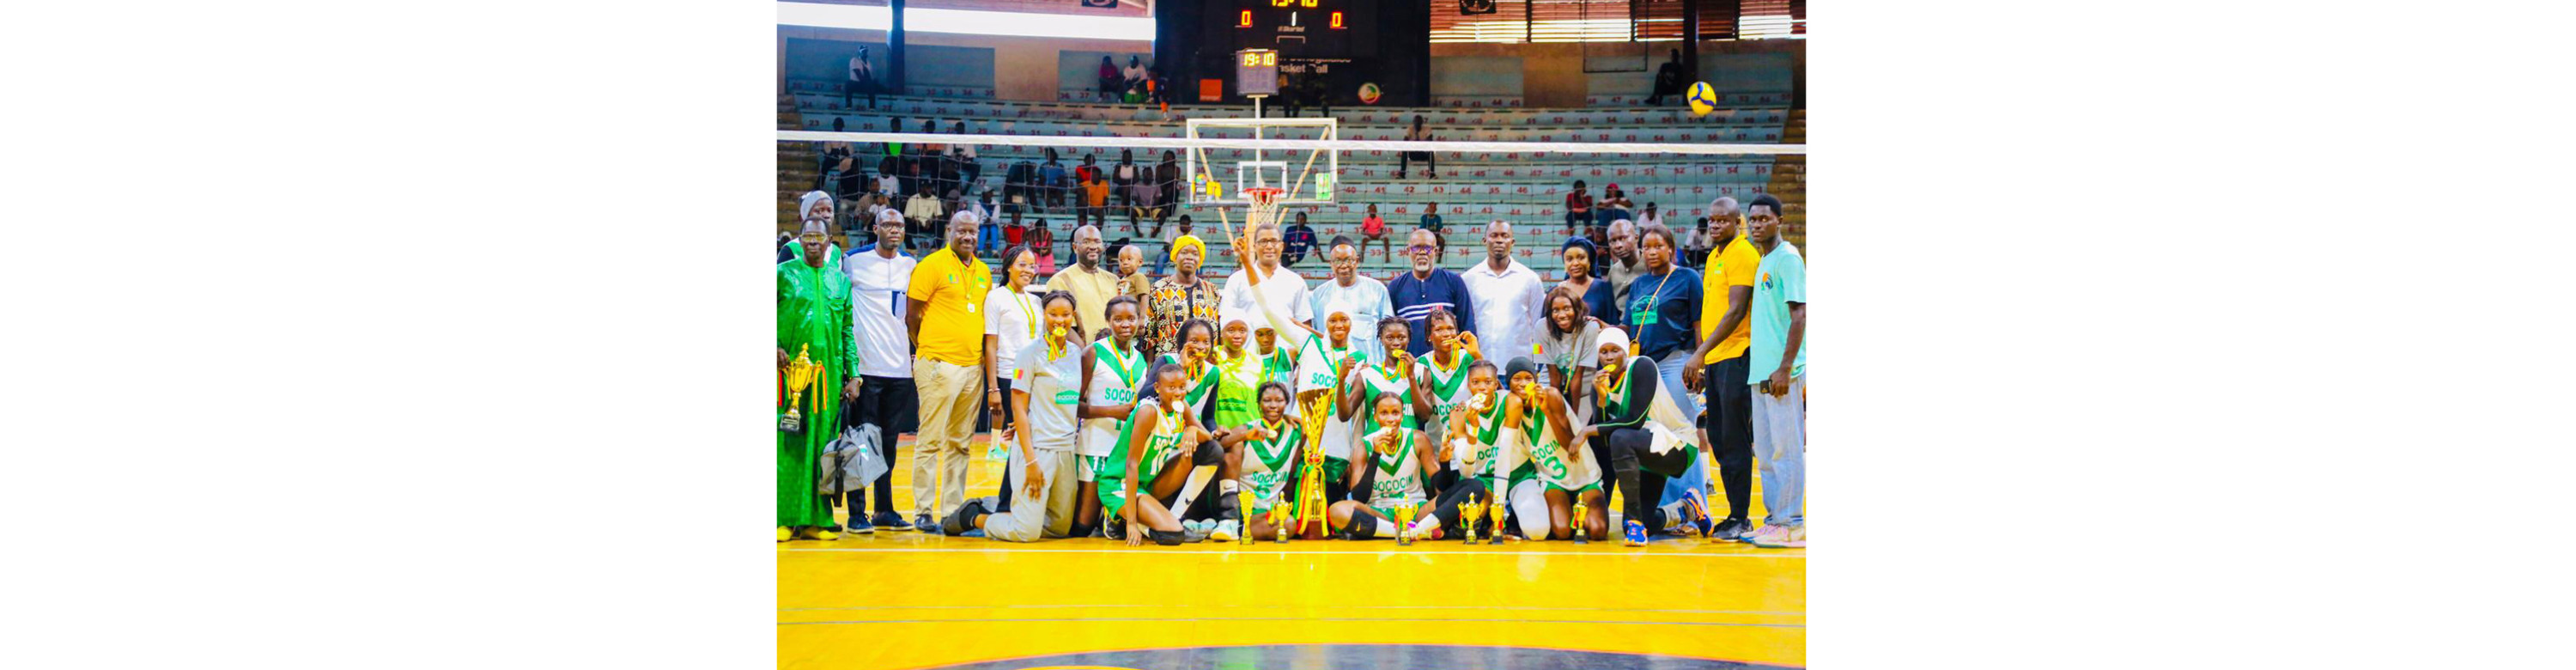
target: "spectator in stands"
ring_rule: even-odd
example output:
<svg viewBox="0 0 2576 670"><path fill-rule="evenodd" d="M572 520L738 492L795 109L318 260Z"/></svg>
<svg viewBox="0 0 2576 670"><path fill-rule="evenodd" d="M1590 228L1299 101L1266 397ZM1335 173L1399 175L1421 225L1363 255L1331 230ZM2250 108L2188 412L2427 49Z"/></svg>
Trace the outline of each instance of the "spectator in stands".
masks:
<svg viewBox="0 0 2576 670"><path fill-rule="evenodd" d="M1635 207L1616 183L1606 185L1603 196L1594 209L1594 218L1596 225L1605 225L1610 221L1622 219L1634 219L1631 210Z"/></svg>
<svg viewBox="0 0 2576 670"><path fill-rule="evenodd" d="M1161 161L1154 170L1154 179L1161 196L1159 202L1163 205L1155 213L1155 234L1159 235L1160 231L1168 217L1182 203L1180 188L1185 179L1182 167L1173 151L1167 150L1163 152Z"/></svg>
<svg viewBox="0 0 2576 670"><path fill-rule="evenodd" d="M1121 149L1119 162L1110 169L1113 193L1120 201L1119 206L1130 214L1130 231L1140 230L1137 226L1138 204L1134 187L1139 181L1143 171L1133 162L1133 153L1131 149Z"/></svg>
<svg viewBox="0 0 2576 670"><path fill-rule="evenodd" d="M903 215L912 223L912 235L928 235L933 233L938 222L948 220L939 199L926 189L915 193L906 203Z"/></svg>
<svg viewBox="0 0 2576 670"><path fill-rule="evenodd" d="M1035 219L1027 235L1027 247L1035 252L1038 265L1038 271L1042 277L1051 277L1058 273L1052 243L1052 234L1047 227L1044 219Z"/></svg>
<svg viewBox="0 0 2576 670"><path fill-rule="evenodd" d="M1391 260L1391 240L1387 232L1384 220L1378 214L1376 204L1368 204L1366 208L1366 214L1361 224L1362 241L1360 249L1364 252L1366 246L1373 240L1381 248L1381 261Z"/></svg>
<svg viewBox="0 0 2576 670"><path fill-rule="evenodd" d="M868 46L858 46L855 54L848 62L849 75L844 87L844 108L851 107L853 94L863 94L870 99L870 110L876 107L877 88L872 65L868 59Z"/></svg>
<svg viewBox="0 0 2576 670"><path fill-rule="evenodd" d="M1445 236L1444 220L1439 213L1439 204L1435 202L1426 203L1417 227L1433 232L1437 236Z"/></svg>
<svg viewBox="0 0 2576 670"><path fill-rule="evenodd" d="M1122 73L1124 84L1124 88L1141 91L1147 77L1147 70L1142 64L1139 56L1131 54L1128 64Z"/></svg>
<svg viewBox="0 0 2576 670"><path fill-rule="evenodd" d="M1685 266L1697 269L1701 268L1704 257L1716 241L1711 229L1711 219L1707 217L1699 217L1693 230L1685 234L1683 261Z"/></svg>
<svg viewBox="0 0 2576 670"><path fill-rule="evenodd" d="M1173 242L1170 256L1175 272L1155 283L1146 302L1148 318L1147 323L1146 353L1149 360L1160 354L1178 351L1181 341L1180 330L1183 322L1193 319L1204 319L1214 323L1218 318L1223 301L1215 285L1200 278L1197 274L1206 251L1205 244L1194 235L1182 235Z"/></svg>
<svg viewBox="0 0 2576 670"><path fill-rule="evenodd" d="M1587 186L1586 181L1578 179L1574 182L1572 191L1567 194L1564 201L1566 234L1570 236L1578 234L1577 227L1592 227L1595 223L1592 217L1593 200L1586 190ZM1590 236L1598 237L1600 233L1596 229Z"/></svg>
<svg viewBox="0 0 2576 670"><path fill-rule="evenodd" d="M1161 199L1162 188L1157 179L1158 167L1132 166L1138 176L1127 188L1130 202L1131 230L1138 229L1138 218L1160 221L1164 216L1165 205Z"/></svg>
<svg viewBox="0 0 2576 670"><path fill-rule="evenodd" d="M1329 332L1327 320L1332 313L1344 313L1350 320L1349 344L1354 349L1374 359L1381 350L1377 348L1377 322L1395 316L1393 304L1384 282L1359 273L1360 257L1358 244L1349 236L1336 236L1326 251L1332 279L1318 283L1309 295L1315 319L1310 325L1320 331Z"/></svg>
<svg viewBox="0 0 2576 670"><path fill-rule="evenodd" d="M915 161L914 170L917 174L917 179L928 181L926 189L934 193L946 191L950 188L943 176L942 168L946 161L947 146L943 143L931 143L925 142L917 145L920 151ZM919 132L926 134L938 133L933 120L924 119Z"/></svg>
<svg viewBox="0 0 2576 670"><path fill-rule="evenodd" d="M1658 205L1651 201L1632 219L1638 226L1651 225L1664 225L1665 223L1662 213L1658 211Z"/></svg>
<svg viewBox="0 0 2576 670"><path fill-rule="evenodd" d="M1115 102L1125 89L1120 72L1114 64L1110 56L1103 54L1098 70L1098 91L1103 101L1108 102Z"/></svg>
<svg viewBox="0 0 2576 670"><path fill-rule="evenodd" d="M1108 205L1109 186L1105 183L1104 178L1097 170L1092 170L1082 185L1082 202L1077 218L1079 224L1086 216L1091 223L1105 227L1106 223L1105 215Z"/></svg>
<svg viewBox="0 0 2576 670"><path fill-rule="evenodd" d="M1611 221L1608 230L1608 258L1596 261L1597 268L1595 274L1608 280L1611 293L1610 310L1593 314L1614 326L1629 326L1625 310L1618 307L1628 304L1628 288L1643 270L1636 248L1636 228L1632 222L1625 220Z"/></svg>
<svg viewBox="0 0 2576 670"><path fill-rule="evenodd" d="M1035 193L1038 177L1036 165L1024 157L1010 163L1006 167L1003 205L1004 211L1016 216L1027 210L1032 210L1040 204L1040 197Z"/></svg>
<svg viewBox="0 0 2576 670"><path fill-rule="evenodd" d="M906 227L900 212L880 207L865 220L874 222L874 242L853 251L844 263L852 284L853 345L859 355L858 370L860 385L850 415L852 424L877 426L880 437L879 450L885 463L894 463L898 438L919 404L913 381L913 358L906 323L905 298L917 260L903 253ZM865 488L845 492L851 532L872 533L878 526L888 530L912 530L893 506L891 468L870 483L876 496L872 521L864 500Z"/></svg>
<svg viewBox="0 0 2576 670"><path fill-rule="evenodd" d="M1410 162L1417 161L1426 162L1426 177L1437 180L1436 160L1432 151L1407 151L1400 154L1399 169L1395 177L1401 179L1406 178ZM1402 139L1409 141L1435 141L1437 137L1428 133L1424 126L1425 117L1421 115L1414 115L1411 128Z"/></svg>
<svg viewBox="0 0 2576 670"><path fill-rule="evenodd" d="M1118 252L1119 293L1137 299L1141 306L1150 294L1153 281L1143 271L1145 254L1141 244L1125 244Z"/></svg>
<svg viewBox="0 0 2576 670"><path fill-rule="evenodd" d="M887 197L898 197L902 193L912 192L911 188L906 190L900 178L902 161L898 154L887 154L878 161L878 174L875 191ZM898 147L898 144L888 143L888 147Z"/></svg>
<svg viewBox="0 0 2576 670"><path fill-rule="evenodd" d="M1073 183L1067 169L1061 163L1055 147L1047 147L1045 151L1046 161L1038 167L1039 183L1039 190L1043 197L1044 207L1051 213L1064 206L1066 192L1070 190ZM1095 330L1086 326L1086 332Z"/></svg>
<svg viewBox="0 0 2576 670"><path fill-rule="evenodd" d="M951 144L952 157L965 189L971 192L977 190L981 172L976 145L969 143ZM967 129L963 120L956 122L953 130L955 134L967 134Z"/></svg>
<svg viewBox="0 0 2576 670"><path fill-rule="evenodd" d="M1294 223L1284 231L1284 247L1281 265L1293 267L1299 264L1316 242L1316 235L1308 222L1307 212L1301 210L1295 213Z"/></svg>
<svg viewBox="0 0 2576 670"><path fill-rule="evenodd" d="M1408 249L1412 262L1412 272L1397 276L1387 287L1397 315L1412 325L1408 352L1420 358L1429 351L1427 318L1433 308L1443 308L1457 315L1459 332L1476 332L1476 318L1470 294L1459 275L1438 267L1438 253L1433 234L1417 229L1411 233Z"/></svg>
<svg viewBox="0 0 2576 670"><path fill-rule="evenodd" d="M1662 96L1682 94L1684 86L1683 79L1687 76L1681 63L1680 50L1670 50L1670 60L1659 67L1654 79L1652 92L1645 102L1648 106L1662 105Z"/></svg>
<svg viewBox="0 0 2576 670"><path fill-rule="evenodd" d="M1498 357L1529 354L1544 313L1543 295L1547 284L1539 274L1513 257L1516 240L1510 222L1495 220L1489 223L1484 234L1485 261L1471 266L1460 276L1469 293L1478 297L1473 310L1474 331L1481 350Z"/></svg>
<svg viewBox="0 0 2576 670"><path fill-rule="evenodd" d="M979 224L977 228L978 242L976 253L981 254L998 252L1000 248L998 244L1001 235L996 222L988 217L972 198L952 188L942 203L945 211L953 217L956 213L969 212L975 214Z"/></svg>

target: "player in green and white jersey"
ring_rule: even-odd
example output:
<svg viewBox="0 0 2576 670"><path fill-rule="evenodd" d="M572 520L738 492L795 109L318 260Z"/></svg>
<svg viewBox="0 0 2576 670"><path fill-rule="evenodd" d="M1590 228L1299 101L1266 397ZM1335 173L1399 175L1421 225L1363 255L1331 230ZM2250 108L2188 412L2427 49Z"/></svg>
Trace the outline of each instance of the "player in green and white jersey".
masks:
<svg viewBox="0 0 2576 670"><path fill-rule="evenodd" d="M1398 398L1397 425L1404 428L1417 428L1434 413L1427 398L1431 393L1423 384L1421 375L1412 371L1419 363L1405 348L1410 336L1408 323L1401 319L1384 319L1379 322L1378 335L1384 351L1376 363L1355 366L1345 372L1337 416L1354 419L1362 436L1378 432L1383 426L1372 409L1382 395Z"/></svg>
<svg viewBox="0 0 2576 670"><path fill-rule="evenodd" d="M1420 387L1430 391L1422 396L1429 404L1432 413L1420 424L1431 430L1443 430L1451 424L1452 415L1468 395L1467 381L1469 365L1483 358L1477 348L1474 334L1460 331L1457 315L1444 308L1433 307L1425 319L1432 350L1416 368L1415 374L1421 378ZM1454 486L1462 466L1451 449L1441 460L1442 469L1433 479L1444 489Z"/></svg>
<svg viewBox="0 0 2576 670"><path fill-rule="evenodd" d="M1514 395L1514 420L1523 439L1523 452L1541 484L1543 516L1534 515L1525 519L1531 538L1542 532L1550 540L1571 539L1572 504L1579 500L1586 508L1584 527L1588 540L1606 540L1608 520L1599 466L1593 462L1591 450L1575 439L1576 434L1565 397L1555 389L1538 383L1540 367L1524 356L1513 360L1507 369ZM1519 509L1519 496L1514 497L1515 512Z"/></svg>
<svg viewBox="0 0 2576 670"><path fill-rule="evenodd" d="M1598 343L1601 369L1592 382L1600 400L1595 423L1582 429L1581 437L1588 442L1597 441L1622 496L1624 545L1646 546L1648 510L1657 503L1643 493L1641 471L1680 478L1699 457L1697 444L1684 437L1694 430L1690 418L1682 414L1676 403L1658 388L1659 376L1654 359L1628 355L1629 341L1620 330L1604 330Z"/></svg>
<svg viewBox="0 0 2576 670"><path fill-rule="evenodd" d="M1143 306L1132 296L1121 295L1111 298L1104 307L1109 327L1108 336L1090 344L1085 351L1082 365L1084 396L1078 414L1083 426L1077 449L1078 505L1072 537L1090 537L1101 521L1097 474L1113 451L1124 422L1136 412L1138 397L1148 381L1149 364L1137 349Z"/></svg>
<svg viewBox="0 0 2576 670"><path fill-rule="evenodd" d="M1395 394L1379 394L1373 402L1375 423L1386 427L1362 435L1362 442L1371 448L1359 456L1365 462L1355 463L1348 480L1355 499L1332 502L1327 519L1350 539L1395 537L1399 531L1394 522L1394 508L1400 504L1418 505L1427 500L1425 474L1438 468L1431 451L1422 447L1431 441L1417 429L1403 426L1404 401ZM1367 495L1365 502L1357 497Z"/></svg>
<svg viewBox="0 0 2576 670"><path fill-rule="evenodd" d="M1108 524L1108 532L1132 545L1140 545L1149 534L1158 545L1177 545L1189 537L1171 506L1180 499L1189 472L1214 465L1221 457L1210 434L1179 398L1183 398L1189 382L1180 365L1165 363L1152 372L1158 399L1144 404L1124 426L1107 464L1098 474L1099 496Z"/></svg>
<svg viewBox="0 0 2576 670"><path fill-rule="evenodd" d="M1245 518L1244 524L1255 537L1271 537L1276 532L1264 516L1275 506L1294 503L1286 497L1307 440L1302 429L1287 412L1291 396L1288 385L1280 380L1263 383L1258 391L1261 413L1259 422L1242 430L1244 449L1230 450L1228 457L1236 462L1244 486L1249 486L1255 497L1253 508L1242 510Z"/></svg>

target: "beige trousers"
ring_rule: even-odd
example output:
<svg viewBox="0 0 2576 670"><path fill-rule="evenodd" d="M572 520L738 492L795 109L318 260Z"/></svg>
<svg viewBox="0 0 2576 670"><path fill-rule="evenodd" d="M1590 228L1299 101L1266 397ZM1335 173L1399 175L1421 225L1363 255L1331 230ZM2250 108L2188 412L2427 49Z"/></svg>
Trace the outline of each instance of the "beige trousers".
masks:
<svg viewBox="0 0 2576 670"><path fill-rule="evenodd" d="M970 444L977 415L981 408L982 372L980 367L959 366L927 358L917 358L914 363L914 377L919 396L919 416L911 477L915 515L928 514L934 524L961 505L965 494ZM933 458L938 459L938 476L933 475Z"/></svg>

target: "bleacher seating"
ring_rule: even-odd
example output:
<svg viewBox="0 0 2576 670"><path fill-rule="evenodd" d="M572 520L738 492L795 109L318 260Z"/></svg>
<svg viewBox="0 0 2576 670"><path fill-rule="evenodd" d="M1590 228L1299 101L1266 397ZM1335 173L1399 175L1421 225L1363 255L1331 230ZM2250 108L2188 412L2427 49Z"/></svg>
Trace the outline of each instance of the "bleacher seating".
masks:
<svg viewBox="0 0 2576 670"><path fill-rule="evenodd" d="M1596 198L1614 182L1642 209L1647 202L1657 202L1676 231L1693 223L1711 199L1724 195L1744 200L1773 187L1772 156L1726 156L1440 152L1438 180L1428 178L1418 163L1409 179L1396 179L1397 151L1343 152L1334 203L1306 208L1320 243L1342 234L1355 238L1367 205L1377 205L1399 247L1429 202L1437 202L1446 221L1444 267L1459 269L1483 257L1483 223L1497 218L1514 222L1520 261L1553 278L1562 270L1555 253L1566 236L1561 201L1575 179L1585 179ZM1427 129L1443 140L1557 142L1779 143L1790 114L1787 95L1748 94L1741 103L1702 117L1677 107L1593 108L1334 108L1342 139L1401 140L1413 114L1425 115ZM852 131L881 131L897 120L909 132L927 119L944 132L962 120L970 133L1091 137L1181 137L1181 120L1193 117L1249 117L1245 106L1188 106L1164 112L1150 107L1070 102L1030 102L948 97L881 97L876 110L843 108L838 90L826 82L789 82L804 128L827 131L836 116ZM1043 162L1043 147L979 145L983 186L1000 192L1009 162ZM1200 222L1212 254L1202 274L1220 278L1235 268L1232 246L1220 238L1213 208L1183 208ZM1374 245L1365 254L1362 271L1385 279L1410 267L1401 255L1380 261ZM1132 229L1123 214L1111 217L1107 239L1148 239L1155 226L1148 218ZM1022 218L1043 218L1064 242L1072 214L1064 211L1031 211ZM1058 149L1068 168L1093 151L1104 165L1116 162L1114 149ZM1210 161L1249 159L1249 150L1211 150ZM1310 256L1299 268L1312 278L1326 272L1321 261ZM1273 131L1268 137L1313 138L1313 131ZM1058 244L1059 267L1070 261L1070 244ZM1157 152L1138 151L1137 160L1148 165ZM1224 212L1240 224L1239 208Z"/></svg>

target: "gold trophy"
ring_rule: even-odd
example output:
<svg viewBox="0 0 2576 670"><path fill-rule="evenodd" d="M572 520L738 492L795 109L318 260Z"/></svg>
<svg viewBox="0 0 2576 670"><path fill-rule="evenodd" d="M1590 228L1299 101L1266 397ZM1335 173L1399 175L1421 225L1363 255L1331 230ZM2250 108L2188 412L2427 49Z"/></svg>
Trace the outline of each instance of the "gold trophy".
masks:
<svg viewBox="0 0 2576 670"><path fill-rule="evenodd" d="M815 384L822 377L823 366L809 358L810 344L801 345L798 354L785 371L785 383L791 399L786 414L780 419L779 430L795 432L802 430L802 399L804 392Z"/></svg>
<svg viewBox="0 0 2576 670"><path fill-rule="evenodd" d="M1398 546L1410 546L1412 537L1410 529L1415 517L1415 503L1408 500L1398 502L1394 508L1398 530L1396 537Z"/></svg>
<svg viewBox="0 0 2576 670"><path fill-rule="evenodd" d="M1290 533L1290 520L1288 512L1290 508L1284 502L1274 505L1265 515L1275 530L1276 543L1287 543Z"/></svg>
<svg viewBox="0 0 2576 670"><path fill-rule="evenodd" d="M1499 545L1504 544L1505 528L1504 524L1507 514L1507 507L1503 496L1493 496L1490 505L1487 517L1491 521L1490 544Z"/></svg>
<svg viewBox="0 0 2576 670"><path fill-rule="evenodd" d="M1584 524L1587 517L1585 504L1580 500L1580 492L1578 491L1572 507L1571 523L1573 544L1588 544Z"/></svg>
<svg viewBox="0 0 2576 670"><path fill-rule="evenodd" d="M1244 528L1238 534L1238 544L1249 545L1255 542L1249 527L1249 516L1254 507L1256 497L1249 483L1244 483L1238 487L1238 514L1245 516Z"/></svg>
<svg viewBox="0 0 2576 670"><path fill-rule="evenodd" d="M1463 532L1463 543L1470 545L1477 544L1477 536L1476 523L1482 518L1485 506L1475 500L1474 496L1469 495L1460 507L1460 521Z"/></svg>

